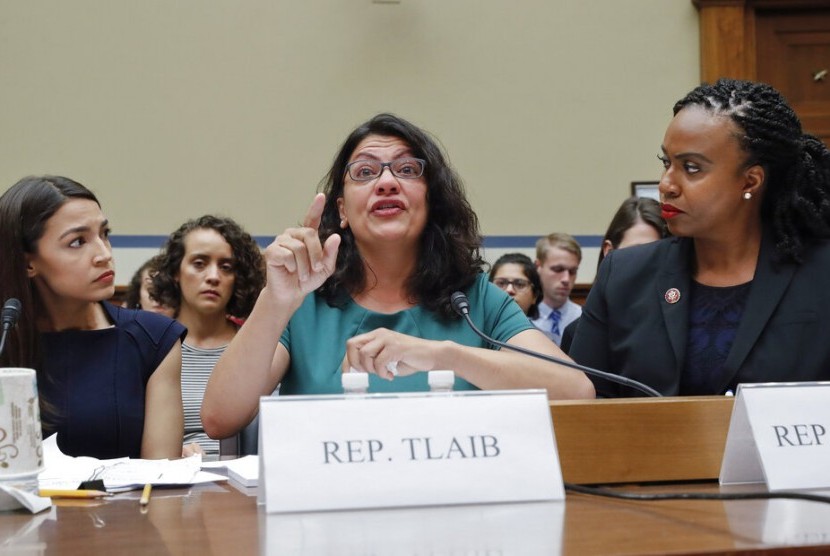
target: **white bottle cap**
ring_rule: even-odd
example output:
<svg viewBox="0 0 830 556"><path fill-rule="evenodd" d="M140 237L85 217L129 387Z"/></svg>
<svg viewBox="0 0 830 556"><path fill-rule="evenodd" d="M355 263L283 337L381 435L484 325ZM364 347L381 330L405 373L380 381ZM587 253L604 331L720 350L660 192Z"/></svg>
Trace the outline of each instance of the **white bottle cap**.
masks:
<svg viewBox="0 0 830 556"><path fill-rule="evenodd" d="M365 391L368 389L369 382L368 373L355 371L351 371L346 373L342 373L341 378L342 385L344 392Z"/></svg>
<svg viewBox="0 0 830 556"><path fill-rule="evenodd" d="M437 370L428 372L428 383L431 389L446 390L451 390L453 387L455 378L453 370Z"/></svg>

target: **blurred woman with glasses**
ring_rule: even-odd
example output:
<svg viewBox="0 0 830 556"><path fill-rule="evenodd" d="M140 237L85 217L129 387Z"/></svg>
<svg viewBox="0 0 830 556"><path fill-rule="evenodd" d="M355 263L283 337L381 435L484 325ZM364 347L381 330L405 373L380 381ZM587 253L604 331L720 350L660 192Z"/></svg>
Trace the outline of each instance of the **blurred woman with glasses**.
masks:
<svg viewBox="0 0 830 556"><path fill-rule="evenodd" d="M551 398L594 397L592 383L580 372L515 353L490 349L453 310L449 297L459 290L469 297L471 317L489 336L561 358L562 352L535 329L511 298L487 281L480 252L479 222L464 194L462 183L433 139L415 125L393 115L380 114L353 131L339 151L325 181L324 193L316 196L301 227L286 229L266 250L267 282L250 316L218 362L209 382L202 408L202 419L208 434L218 439L234 434L257 414L259 398L281 384L280 394L342 393L341 372L352 369L370 373L370 391L427 391L426 370L451 369L456 372L456 389L546 388Z"/></svg>
<svg viewBox="0 0 830 556"><path fill-rule="evenodd" d="M538 304L543 297L540 278L534 262L527 256L521 253L510 253L500 256L493 265L489 274L490 281L510 295L530 319L538 318Z"/></svg>

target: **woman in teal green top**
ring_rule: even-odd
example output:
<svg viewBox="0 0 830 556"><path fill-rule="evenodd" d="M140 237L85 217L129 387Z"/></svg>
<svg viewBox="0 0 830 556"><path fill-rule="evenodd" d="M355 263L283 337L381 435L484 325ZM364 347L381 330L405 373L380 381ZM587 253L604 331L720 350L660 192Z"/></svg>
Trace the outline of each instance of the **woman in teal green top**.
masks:
<svg viewBox="0 0 830 556"><path fill-rule="evenodd" d="M456 389L545 388L551 398L593 398L592 382L581 372L513 352L489 349L452 310L450 296L459 289L469 295L471 316L485 332L505 342L558 357L567 357L525 318L517 304L483 276L478 221L464 194L463 186L433 138L406 120L382 113L354 130L343 144L325 181L324 192L316 196L301 227L289 228L266 249L267 283L248 319L232 341L212 372L202 406L202 422L210 437L223 438L236 433L257 414L259 397L270 394L279 383L283 394L340 393L340 373L350 369L373 374L369 391L415 391L427 389L424 370L449 369L456 373Z"/></svg>
<svg viewBox="0 0 830 556"><path fill-rule="evenodd" d="M280 390L280 394L331 393L342 393L341 368L346 343L350 338L382 328L420 338L439 341L448 340L464 345L489 348L462 319L436 319L434 314L419 305L389 314L372 311L349 299L341 308L333 310L321 296L309 295L291 319L282 336L281 343L291 354L291 369L284 377ZM472 286L466 291L470 304L470 315L478 328L490 336L505 342L523 330L532 330L533 326L516 303L498 289L490 286L485 274L480 274ZM429 391L426 373L420 372L385 380L376 375L370 375L369 392ZM475 385L457 376L454 388L458 390L478 389Z"/></svg>

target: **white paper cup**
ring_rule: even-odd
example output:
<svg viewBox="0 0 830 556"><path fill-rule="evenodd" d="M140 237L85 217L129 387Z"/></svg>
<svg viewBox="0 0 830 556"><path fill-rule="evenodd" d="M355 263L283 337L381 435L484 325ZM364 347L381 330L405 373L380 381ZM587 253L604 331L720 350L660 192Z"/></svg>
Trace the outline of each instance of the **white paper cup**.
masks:
<svg viewBox="0 0 830 556"><path fill-rule="evenodd" d="M35 370L25 368L0 368L0 483L33 492L37 491L37 475L43 468L42 438L38 396Z"/></svg>

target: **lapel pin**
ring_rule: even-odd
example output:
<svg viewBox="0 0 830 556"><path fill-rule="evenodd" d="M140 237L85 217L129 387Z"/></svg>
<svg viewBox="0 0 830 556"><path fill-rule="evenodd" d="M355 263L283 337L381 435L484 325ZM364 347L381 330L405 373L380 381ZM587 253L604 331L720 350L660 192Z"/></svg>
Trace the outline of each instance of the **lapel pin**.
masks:
<svg viewBox="0 0 830 556"><path fill-rule="evenodd" d="M680 291L676 288L671 288L667 290L664 296L666 302L670 304L675 304L681 299L681 295Z"/></svg>

